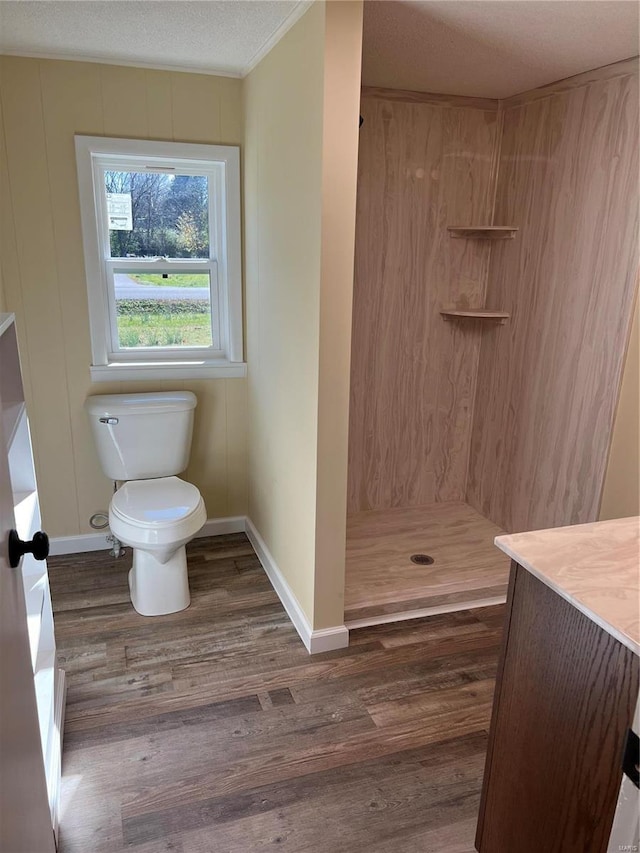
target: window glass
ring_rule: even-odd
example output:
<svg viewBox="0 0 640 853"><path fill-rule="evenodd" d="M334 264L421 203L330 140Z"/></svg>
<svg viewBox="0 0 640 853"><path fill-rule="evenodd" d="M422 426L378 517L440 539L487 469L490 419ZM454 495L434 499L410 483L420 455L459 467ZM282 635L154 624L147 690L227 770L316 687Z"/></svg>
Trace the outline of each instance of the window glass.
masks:
<svg viewBox="0 0 640 853"><path fill-rule="evenodd" d="M168 347L209 347L213 346L212 333L212 310L209 272L199 273L143 273L134 271L114 273L114 282L118 345L124 349Z"/></svg>
<svg viewBox="0 0 640 853"><path fill-rule="evenodd" d="M208 206L208 178L204 175L185 175L150 171L104 171L111 258L141 258L160 257L183 258L208 258L210 242Z"/></svg>

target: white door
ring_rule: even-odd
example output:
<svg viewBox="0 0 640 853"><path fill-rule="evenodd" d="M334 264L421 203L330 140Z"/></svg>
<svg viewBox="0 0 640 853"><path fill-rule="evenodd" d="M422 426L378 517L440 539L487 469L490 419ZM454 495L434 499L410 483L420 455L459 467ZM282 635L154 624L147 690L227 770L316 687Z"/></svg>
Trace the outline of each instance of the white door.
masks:
<svg viewBox="0 0 640 853"><path fill-rule="evenodd" d="M20 567L11 569L8 558L8 534L15 526L13 507L14 503L7 452L0 418L0 851L8 853L54 853L55 845L45 773L27 621L23 579ZM2 413L2 402L0 398L0 417Z"/></svg>

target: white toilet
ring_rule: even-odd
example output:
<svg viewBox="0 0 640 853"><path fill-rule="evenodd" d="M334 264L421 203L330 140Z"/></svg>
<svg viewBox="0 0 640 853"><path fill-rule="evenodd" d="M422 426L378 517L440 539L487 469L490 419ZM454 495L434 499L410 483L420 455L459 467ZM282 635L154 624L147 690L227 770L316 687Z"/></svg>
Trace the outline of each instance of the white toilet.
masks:
<svg viewBox="0 0 640 853"><path fill-rule="evenodd" d="M129 584L132 603L137 612L145 616L163 615L186 609L190 602L185 546L203 526L206 520L205 504L197 488L175 476L187 467L191 444L196 396L190 392L151 393L91 396L84 403L89 415L100 461L105 474L112 480L123 483L114 494L109 507L109 520L112 534L124 544L133 548L133 566L129 574Z"/></svg>

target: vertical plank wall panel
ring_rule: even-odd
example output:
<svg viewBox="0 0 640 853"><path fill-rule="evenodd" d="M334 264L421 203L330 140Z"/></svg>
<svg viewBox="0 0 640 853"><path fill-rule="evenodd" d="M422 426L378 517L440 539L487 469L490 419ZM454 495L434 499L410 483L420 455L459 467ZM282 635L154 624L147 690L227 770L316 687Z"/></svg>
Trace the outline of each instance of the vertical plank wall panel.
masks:
<svg viewBox="0 0 640 853"><path fill-rule="evenodd" d="M483 338L479 365L467 497L472 505L495 523L511 531L596 521L635 290L638 262L638 80L637 71L612 79L594 79L582 86L506 107L495 218L520 227L517 239L492 246L487 298L489 303L511 312L511 322Z"/></svg>
<svg viewBox="0 0 640 853"><path fill-rule="evenodd" d="M102 135L104 131L100 66L94 63L74 63L66 61L49 61L40 67L43 121L47 154L49 184L52 198L57 200L57 208L53 215L58 291L62 310L60 320L64 343L64 355L69 403L69 432L73 447L75 471L75 491L66 495L66 501L75 505L79 528L84 506L95 507L94 511L109 505L101 497L111 485L105 479L98 462L83 403L89 387L87 364L90 345L87 301L82 243L79 237L81 231L73 134L78 133L89 135ZM121 390L118 382L100 388L100 393L116 393ZM48 513L45 508L45 519L48 526Z"/></svg>
<svg viewBox="0 0 640 853"><path fill-rule="evenodd" d="M480 338L476 325L444 322L438 311L446 303L475 307L483 305L489 254L488 243L450 239L446 225L490 223L494 186L494 154L497 141L497 109L468 107L453 98L440 104L385 99L378 96L363 97L361 109L364 121L360 134L349 449L349 512L464 499L473 398Z"/></svg>
<svg viewBox="0 0 640 853"><path fill-rule="evenodd" d="M241 81L213 76L66 61L2 57L0 87L5 130L0 148L0 225L2 245L0 256L7 309L17 313L24 377L33 430L44 523L50 535L61 536L89 532L88 517L109 504L111 485L100 469L82 402L89 393L135 392L183 388L193 390L199 397L190 467L185 475L201 489L210 518L247 513L246 380L240 379L91 383L89 369L91 354L73 134L102 135L215 143L240 144L242 137Z"/></svg>
<svg viewBox="0 0 640 853"><path fill-rule="evenodd" d="M69 399L65 358L65 344L56 257L54 218L67 197L53 198L49 181L49 165L44 124L39 63L30 59L2 56L0 60L0 95L3 110L7 172L2 187L3 202L12 208L3 225L7 225L10 216L14 234L20 292L19 304L15 299L15 281L6 287L8 310L23 309L19 327L29 341L27 392L32 395L27 401L30 412L30 424L37 453L39 492L42 504L49 509L42 518L49 531L56 531L68 524L78 526L77 506L73 498L75 490L75 460L70 432Z"/></svg>

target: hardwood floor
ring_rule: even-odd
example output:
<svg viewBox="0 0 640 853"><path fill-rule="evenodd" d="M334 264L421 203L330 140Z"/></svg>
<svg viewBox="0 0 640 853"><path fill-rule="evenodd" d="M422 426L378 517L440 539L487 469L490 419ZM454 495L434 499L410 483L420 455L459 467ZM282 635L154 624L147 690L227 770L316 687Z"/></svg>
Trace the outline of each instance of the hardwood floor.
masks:
<svg viewBox="0 0 640 853"><path fill-rule="evenodd" d="M117 561L103 553L51 558L50 577L60 660L68 675L68 697L63 763L61 853L162 853L243 853L276 849L290 853L389 853L472 853L502 619L502 606L353 631L349 649L310 657L290 624L245 536L241 534L197 541L188 548L192 606L182 613L148 619L134 613L126 585L131 553Z"/></svg>
<svg viewBox="0 0 640 853"><path fill-rule="evenodd" d="M394 620L423 609L449 607L457 604L465 608L469 603L506 598L510 560L493 545L494 537L505 532L463 502L436 503L421 507L406 507L357 513L348 517L345 598L345 620L348 626ZM432 565L422 566L411 563L410 556L417 553L425 553L435 559Z"/></svg>

